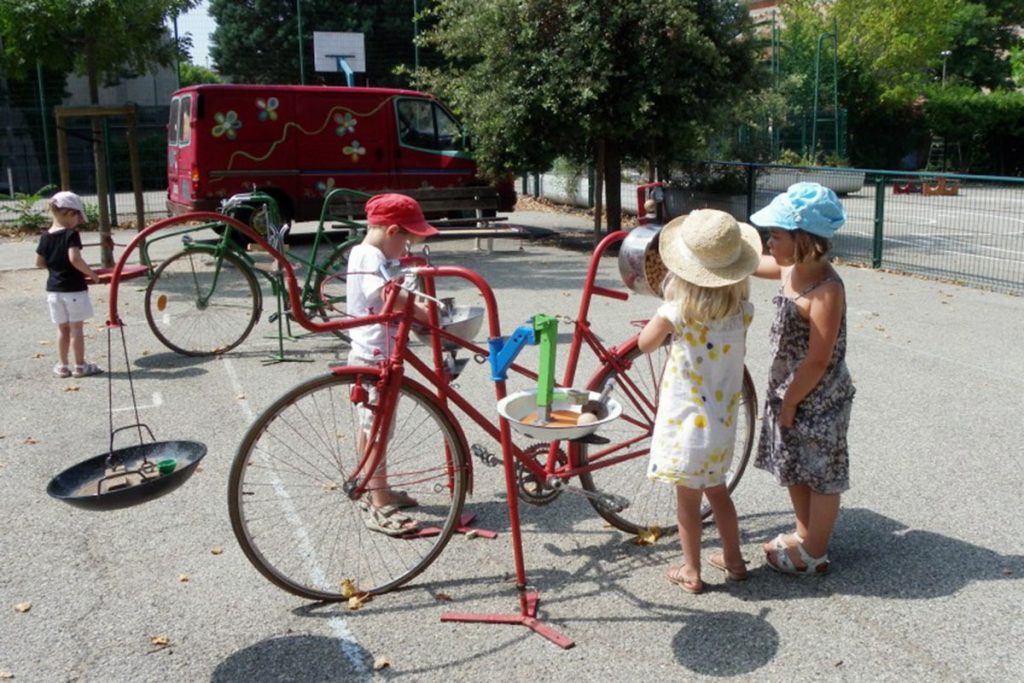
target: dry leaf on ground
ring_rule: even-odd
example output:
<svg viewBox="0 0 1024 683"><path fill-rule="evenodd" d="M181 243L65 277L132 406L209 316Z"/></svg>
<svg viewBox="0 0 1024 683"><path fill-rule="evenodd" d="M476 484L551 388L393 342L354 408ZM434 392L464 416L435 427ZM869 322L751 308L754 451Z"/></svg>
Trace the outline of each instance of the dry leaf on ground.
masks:
<svg viewBox="0 0 1024 683"><path fill-rule="evenodd" d="M14 611L21 613L26 613L30 611L32 607L32 602L23 602L14 605Z"/></svg>
<svg viewBox="0 0 1024 683"><path fill-rule="evenodd" d="M223 553L223 549L220 547L213 547L209 552L213 555L220 555Z"/></svg>
<svg viewBox="0 0 1024 683"><path fill-rule="evenodd" d="M373 670L378 671L391 666L391 661L386 657L377 657L373 663Z"/></svg>

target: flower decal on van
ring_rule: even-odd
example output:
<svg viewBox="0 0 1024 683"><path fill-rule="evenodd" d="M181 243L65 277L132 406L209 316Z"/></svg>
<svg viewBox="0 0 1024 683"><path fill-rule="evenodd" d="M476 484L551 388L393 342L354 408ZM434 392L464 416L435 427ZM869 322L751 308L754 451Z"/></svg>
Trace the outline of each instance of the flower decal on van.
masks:
<svg viewBox="0 0 1024 683"><path fill-rule="evenodd" d="M336 133L339 137L343 137L347 133L354 133L358 121L353 117L351 113L347 113L343 116L340 114L335 114L333 118L336 123L340 125L336 128Z"/></svg>
<svg viewBox="0 0 1024 683"><path fill-rule="evenodd" d="M242 124L235 111L231 110L226 113L217 112L214 116L216 124L212 130L212 135L215 137L225 136L229 139L235 139L236 135L235 131L240 128Z"/></svg>
<svg viewBox="0 0 1024 683"><path fill-rule="evenodd" d="M357 140L353 140L350 145L345 146L343 149L343 154L349 156L353 162L358 162L361 156L365 155L367 150Z"/></svg>
<svg viewBox="0 0 1024 683"><path fill-rule="evenodd" d="M279 104L279 100L275 97L270 97L265 100L261 98L256 100L256 105L259 110L258 117L260 121L272 120L272 121L276 120L278 116L277 111Z"/></svg>

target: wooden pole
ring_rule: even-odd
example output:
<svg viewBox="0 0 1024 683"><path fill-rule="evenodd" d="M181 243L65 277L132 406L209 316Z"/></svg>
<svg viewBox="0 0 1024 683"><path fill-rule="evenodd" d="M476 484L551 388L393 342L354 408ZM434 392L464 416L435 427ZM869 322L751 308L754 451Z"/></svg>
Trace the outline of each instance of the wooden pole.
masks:
<svg viewBox="0 0 1024 683"><path fill-rule="evenodd" d="M91 118L91 125L94 165L96 176L97 203L99 211L99 227L101 247L101 264L105 267L110 267L114 265L111 243L112 239L109 213L107 204L108 198L107 168L104 147L106 143L100 118Z"/></svg>
<svg viewBox="0 0 1024 683"><path fill-rule="evenodd" d="M136 130L136 111L133 107L126 115L127 119L127 128L126 132L130 161L130 167L136 214L136 230L140 231L145 227L144 218L144 202L142 188L142 179Z"/></svg>

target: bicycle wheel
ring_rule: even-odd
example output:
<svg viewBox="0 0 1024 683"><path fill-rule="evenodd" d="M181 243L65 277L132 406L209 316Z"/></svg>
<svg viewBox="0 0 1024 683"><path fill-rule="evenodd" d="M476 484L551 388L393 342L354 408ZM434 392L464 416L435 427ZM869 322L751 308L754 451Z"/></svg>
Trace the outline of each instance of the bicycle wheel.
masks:
<svg viewBox="0 0 1024 683"><path fill-rule="evenodd" d="M227 252L218 257L210 251L189 249L177 253L165 260L157 269L146 290L145 311L149 326L158 339L168 348L180 354L191 356L215 355L231 350L245 339L259 318L262 305L262 295L255 276L249 267L237 255Z"/></svg>
<svg viewBox="0 0 1024 683"><path fill-rule="evenodd" d="M408 492L419 504L401 511L417 522L418 532L395 538L367 528L368 511L348 495L354 478L362 479L367 472L357 472L356 439L361 429L359 411L350 399L354 386L373 387L381 373L371 368L345 368L299 385L272 404L249 429L233 462L229 483L229 509L234 532L244 552L256 569L279 588L312 600L343 600L342 582L348 578L357 591L381 593L397 588L423 571L442 551L460 520L469 476L465 441L448 414L436 405L436 397L408 378L402 379L386 456L388 486Z"/></svg>
<svg viewBox="0 0 1024 683"><path fill-rule="evenodd" d="M338 319L345 316L346 287L345 272L346 274L349 253L358 241L350 240L338 246L321 264L316 266L314 276L311 283L313 290L310 296L310 302L316 302L313 310L315 315L325 322ZM349 341L349 335L343 330L331 330L332 334L345 341Z"/></svg>
<svg viewBox="0 0 1024 683"><path fill-rule="evenodd" d="M659 394L660 379L668 359L669 347L667 343L651 354L644 354L632 344L622 358L628 368L621 377L612 365L605 365L589 383L590 390L599 390L613 376L617 383L613 395L623 406L622 416L600 431L600 435L611 440L607 445L574 444L569 447L578 449L581 460L597 462L601 459L627 455L634 456L619 463L580 474L580 480L584 490L611 494L625 499L630 504L625 509L615 510L597 500L589 499L596 511L607 521L618 529L635 534L657 526L665 536L674 533L677 527L675 487L647 479L648 456ZM727 476L727 487L731 492L738 483L746 466L752 448L756 415L756 399L752 381L745 369L741 401L738 409L736 443L732 465ZM712 512L706 501L701 512L705 518Z"/></svg>

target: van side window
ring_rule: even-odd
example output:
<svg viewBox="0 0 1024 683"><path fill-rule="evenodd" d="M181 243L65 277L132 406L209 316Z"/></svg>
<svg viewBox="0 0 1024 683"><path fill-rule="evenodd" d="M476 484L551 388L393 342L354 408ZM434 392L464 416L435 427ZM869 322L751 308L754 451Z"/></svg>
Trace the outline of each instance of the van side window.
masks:
<svg viewBox="0 0 1024 683"><path fill-rule="evenodd" d="M190 145L191 131L191 126L192 114L191 112L192 96L183 96L181 100L180 110L181 114L178 132L178 141L180 145L185 146Z"/></svg>
<svg viewBox="0 0 1024 683"><path fill-rule="evenodd" d="M174 98L170 101L167 135L167 141L169 145L176 145L178 140L178 128L180 112L180 98Z"/></svg>
<svg viewBox="0 0 1024 683"><path fill-rule="evenodd" d="M429 150L463 150L463 134L460 124L446 111L433 101L421 99L402 99L397 102L397 111L399 138L402 144Z"/></svg>

